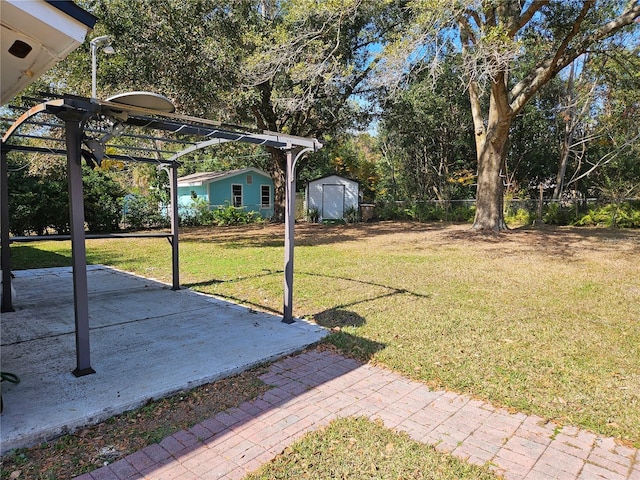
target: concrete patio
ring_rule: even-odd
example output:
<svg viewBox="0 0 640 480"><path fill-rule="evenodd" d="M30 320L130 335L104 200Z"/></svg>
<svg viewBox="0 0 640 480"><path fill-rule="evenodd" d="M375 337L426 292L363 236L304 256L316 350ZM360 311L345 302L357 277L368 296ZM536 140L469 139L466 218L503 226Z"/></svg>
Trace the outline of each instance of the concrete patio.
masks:
<svg viewBox="0 0 640 480"><path fill-rule="evenodd" d="M91 366L97 373L77 378L71 373L76 366L72 272L70 268L61 268L15 271L14 285L17 291L16 312L2 313L1 332L2 371L16 373L21 379L20 384L2 383L3 409L0 452L32 445L136 407L157 398L219 379L300 350L322 339L328 333L320 327L299 320L290 325L281 322L281 317L253 310L185 289L174 291L168 285L103 266L88 266L89 306L91 341Z"/></svg>

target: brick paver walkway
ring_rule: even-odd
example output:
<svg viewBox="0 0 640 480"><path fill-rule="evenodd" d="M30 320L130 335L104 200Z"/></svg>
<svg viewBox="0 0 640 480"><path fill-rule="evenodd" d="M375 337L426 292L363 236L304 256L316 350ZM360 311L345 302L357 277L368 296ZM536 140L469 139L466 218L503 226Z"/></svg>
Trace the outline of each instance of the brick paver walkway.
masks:
<svg viewBox="0 0 640 480"><path fill-rule="evenodd" d="M476 464L490 464L495 471L508 479L579 479L640 480L640 452L636 449L619 445L616 441L570 426L561 427L545 422L539 417L509 412L463 395L442 391L433 391L424 385L383 369L361 363L328 351L313 350L275 362L261 379L274 387L258 398L233 409L220 413L188 430L180 431L155 444L94 472L80 476L78 480L180 479L238 479L273 458L296 439L338 417L361 416L382 420L387 427L407 432L416 440L434 445L441 450Z"/></svg>

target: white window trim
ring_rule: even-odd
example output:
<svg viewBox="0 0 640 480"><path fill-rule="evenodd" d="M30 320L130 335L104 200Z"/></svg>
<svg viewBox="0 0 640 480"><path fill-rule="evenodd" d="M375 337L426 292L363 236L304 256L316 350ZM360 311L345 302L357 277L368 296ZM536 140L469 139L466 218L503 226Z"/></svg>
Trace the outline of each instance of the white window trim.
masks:
<svg viewBox="0 0 640 480"><path fill-rule="evenodd" d="M243 184L235 183L231 185L231 205L235 207L236 207L234 199L235 195L234 194L234 187L239 186L241 191L240 198L240 206L241 208L244 204L244 191Z"/></svg>
<svg viewBox="0 0 640 480"><path fill-rule="evenodd" d="M260 187L260 208L263 209L270 209L273 207L271 199L272 199L272 186L268 184L261 184ZM262 189L266 186L269 190L268 196L269 200L269 203L265 205L265 204L262 203L262 199L263 195L262 194Z"/></svg>

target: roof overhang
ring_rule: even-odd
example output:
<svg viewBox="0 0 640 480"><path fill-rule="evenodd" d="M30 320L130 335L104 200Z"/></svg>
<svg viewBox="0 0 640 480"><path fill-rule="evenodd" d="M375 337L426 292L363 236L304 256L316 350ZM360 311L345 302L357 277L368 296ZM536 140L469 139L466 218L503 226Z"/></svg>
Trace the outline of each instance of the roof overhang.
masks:
<svg viewBox="0 0 640 480"><path fill-rule="evenodd" d="M71 1L21 0L0 0L1 50L1 105L5 104L84 42L86 36L96 23L96 17L82 9Z"/></svg>

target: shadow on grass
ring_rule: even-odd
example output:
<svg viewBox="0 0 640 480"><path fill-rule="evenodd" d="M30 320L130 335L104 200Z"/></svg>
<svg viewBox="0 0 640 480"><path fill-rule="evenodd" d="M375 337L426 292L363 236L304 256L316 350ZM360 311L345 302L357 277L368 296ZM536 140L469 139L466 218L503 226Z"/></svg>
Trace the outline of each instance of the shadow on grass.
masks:
<svg viewBox="0 0 640 480"><path fill-rule="evenodd" d="M370 361L374 354L386 348L386 344L384 344L351 334L342 330L343 327L359 327L366 324L366 319L358 314L345 309L348 307L400 294L413 294L402 289L393 289L387 287L393 291L375 297L340 305L313 315L312 321L317 324L332 331L323 342L334 345L344 354L364 362ZM265 311L277 315L282 315L282 311L270 307L266 305L253 302L231 295L217 293L213 295L221 299L243 305L261 311ZM215 279L207 281L185 284L186 287L204 287L229 282L236 282L251 278L257 278L274 274L280 274L284 272L272 272L259 275L224 281ZM315 274L308 274L316 276L346 280L362 283L370 283L354 280ZM425 296L418 294L414 294L418 296Z"/></svg>
<svg viewBox="0 0 640 480"><path fill-rule="evenodd" d="M386 348L386 344L377 342L345 331L341 328L349 326L356 327L362 326L366 323L366 319L356 313L338 308L332 308L314 316L315 322L323 327L331 329L331 333L322 341L334 346L343 354L363 362L367 362L372 359L376 353Z"/></svg>
<svg viewBox="0 0 640 480"><path fill-rule="evenodd" d="M61 253L40 249L31 245L15 245L11 247L11 270L21 270L41 268L64 267L69 267L72 265L71 246L67 252ZM133 257L128 250L124 250L122 254L118 254L101 250L93 252L88 250L86 254L86 258L87 264L119 265L125 262L145 261L144 257Z"/></svg>
<svg viewBox="0 0 640 480"><path fill-rule="evenodd" d="M360 241L377 236L381 236L403 232L421 232L442 230L445 224L437 223L421 223L385 221L379 222L339 225L331 225L315 224L304 222L296 223L295 230L295 242L297 246L312 246L329 245L349 241ZM276 248L284 246L284 225L270 225L250 225L227 227L194 227L186 228L181 231L181 242L214 243L224 244L225 247L234 249L254 247L269 247Z"/></svg>
<svg viewBox="0 0 640 480"><path fill-rule="evenodd" d="M331 308L331 309L318 313L313 318L318 325L331 329L341 328L346 326L359 327L364 325L366 321L363 317L353 312L339 308Z"/></svg>
<svg viewBox="0 0 640 480"><path fill-rule="evenodd" d="M304 275L308 276L319 277L324 281L331 280L341 280L381 288L387 291L374 296L343 303L328 309L312 315L310 320L319 325L332 331L323 342L335 346L343 354L361 361L367 362L378 352L385 348L386 344L379 343L344 331L343 327L360 327L366 324L366 318L350 310L349 307L401 295L407 295L422 298L429 298L430 296L407 290L373 282L331 275L305 272L297 272L298 276ZM183 286L196 289L229 282L236 282L273 275L281 275L283 271L267 271L267 272L251 276L226 280L215 279L187 284ZM267 306L230 295L216 293L215 296L225 300L244 305L257 310L270 312L276 315L282 315L282 311Z"/></svg>
<svg viewBox="0 0 640 480"><path fill-rule="evenodd" d="M429 296L402 289L399 289L376 283L336 276L300 272L296 274L320 277L324 279L337 279L381 287L389 290L389 292L373 297L342 304L321 312L314 314L312 318L313 322L325 328L332 330L331 334L325 338L324 343L332 344L344 354L365 362L371 359L374 354L386 348L386 344L373 341L343 331L342 327L359 327L366 324L366 319L358 314L347 309L348 307L397 295L406 294L425 298ZM215 279L182 284L187 288L191 288L202 293L211 294L201 289L209 286L227 283L234 283L274 275L282 275L284 271L265 271L255 275L225 280ZM282 315L282 311L268 306L231 295L219 293L214 293L215 297L261 311L265 311L277 315Z"/></svg>
<svg viewBox="0 0 640 480"><path fill-rule="evenodd" d="M636 229L626 229L581 227L540 225L542 226L523 226L500 232L487 232L470 229L447 231L440 237L444 242L434 243L438 245L447 245L453 243L469 243L489 245L493 247L502 248L508 253L515 247L522 247L532 249L544 255L565 258L574 256L579 252L590 251L594 252L608 251L617 246L625 245L635 252L640 252L640 231Z"/></svg>
<svg viewBox="0 0 640 480"><path fill-rule="evenodd" d="M344 355L358 360L363 362L367 362L371 360L375 354L385 349L388 344L378 342L345 332L341 330L333 332L324 339L323 342L333 345Z"/></svg>
<svg viewBox="0 0 640 480"><path fill-rule="evenodd" d="M221 284L226 283L235 283L247 280L260 278L285 273L281 270L270 270L264 269L263 272L255 275L251 275L224 280L216 279L205 280L200 282L185 283L181 285L187 288L198 288Z"/></svg>
<svg viewBox="0 0 640 480"><path fill-rule="evenodd" d="M39 249L29 245L13 245L11 248L11 270L21 270L37 268L64 267L71 266L71 251L68 256L57 253Z"/></svg>
<svg viewBox="0 0 640 480"><path fill-rule="evenodd" d="M429 295L422 294L405 289L393 287L374 282L332 275L304 272L299 272L295 275L301 275L352 282L385 289L389 292L371 297L337 305L328 310L313 315L314 322L326 328L331 328L347 326L364 326L364 319L356 314L344 309L352 306L398 295L408 295L421 298L429 298ZM224 280L216 279L211 279L198 282L184 283L182 287L191 288L202 293L210 293L200 289L211 286L229 283L237 283L242 281L283 274L283 270L265 270L258 274ZM267 306L235 297L235 296L216 293L216 297L257 308L257 309L277 314L282 314L282 312Z"/></svg>
<svg viewBox="0 0 640 480"><path fill-rule="evenodd" d="M391 295L406 294L421 298L429 298L429 295L422 294L415 292L413 292L403 288L397 288L382 284L370 281L350 278L332 275L304 272L298 272L298 275L315 276L324 278L348 281L365 285L378 287L390 290L390 294L386 294L373 298L369 298L364 300L342 305L340 305L341 307L354 305L379 298L383 298Z"/></svg>

